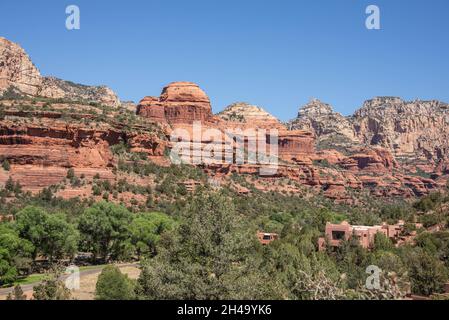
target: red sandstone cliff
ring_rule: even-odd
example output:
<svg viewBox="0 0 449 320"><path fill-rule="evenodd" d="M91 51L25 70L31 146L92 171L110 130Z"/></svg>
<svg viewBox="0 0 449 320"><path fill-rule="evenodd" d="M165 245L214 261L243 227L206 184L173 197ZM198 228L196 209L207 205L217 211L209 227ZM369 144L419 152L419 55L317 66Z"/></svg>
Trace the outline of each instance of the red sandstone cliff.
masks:
<svg viewBox="0 0 449 320"><path fill-rule="evenodd" d="M209 99L207 95L196 84L189 82L174 82L164 88L160 97L146 97L142 99L137 107L137 114L150 119L156 122L161 122L171 124L190 124L195 121L208 122L212 120L213 116Z"/></svg>

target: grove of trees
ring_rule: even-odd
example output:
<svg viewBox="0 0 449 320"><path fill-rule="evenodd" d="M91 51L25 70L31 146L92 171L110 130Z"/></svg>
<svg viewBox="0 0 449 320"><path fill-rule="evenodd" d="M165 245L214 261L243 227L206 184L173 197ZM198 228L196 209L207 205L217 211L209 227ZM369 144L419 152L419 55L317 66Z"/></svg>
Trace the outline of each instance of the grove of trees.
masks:
<svg viewBox="0 0 449 320"><path fill-rule="evenodd" d="M154 203L154 211L134 212L121 205L106 201L73 201L54 198L48 190L37 195L24 197L20 205L5 204L5 208L16 218L13 222L0 222L0 285L11 285L22 276L29 274L39 260L44 259L51 264L72 260L80 252L90 252L92 264L122 261L139 261L141 272L137 281L130 280L115 267L106 267L98 279L95 299L375 299L400 299L408 292L425 295L441 293L449 274L449 239L447 206L449 199L443 195L422 198L412 206L404 203L381 205L372 203L365 208L353 208L338 206L320 198L305 199L299 196L281 194L274 192L264 193L253 190L251 196L239 196L230 189L225 187L219 190L199 188L196 193L186 195L184 199ZM414 244L395 247L390 239L380 235L375 238L374 250L366 250L352 240L344 242L337 250L317 251L317 239L323 233L326 222L376 223L380 221L404 219L411 224L415 220L431 222L431 215L437 215L436 221L442 226L441 231L430 232L423 229L419 230ZM70 296L62 287L57 278L49 278L35 289L35 299L65 299ZM371 292L364 286L367 277L366 268L372 264L382 269L381 290ZM279 233L280 239L267 246L261 246L256 237L257 230ZM18 290L16 295L19 299L22 293Z"/></svg>

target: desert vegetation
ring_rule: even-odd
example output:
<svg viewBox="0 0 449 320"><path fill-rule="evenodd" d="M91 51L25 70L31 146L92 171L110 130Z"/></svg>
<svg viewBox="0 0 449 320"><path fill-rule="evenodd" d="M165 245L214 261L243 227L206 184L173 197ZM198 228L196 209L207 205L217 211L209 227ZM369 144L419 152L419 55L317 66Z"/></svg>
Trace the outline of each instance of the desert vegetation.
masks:
<svg viewBox="0 0 449 320"><path fill-rule="evenodd" d="M2 286L12 286L21 278L35 271L51 270L52 266L68 264L76 260L79 252L89 253L88 264L101 264L122 261L134 261L139 263L141 272L137 281L131 280L112 267L104 270L98 281L96 299L343 299L402 298L408 291L427 296L441 293L448 276L449 264L448 253L449 239L447 209L449 198L445 193L432 194L413 203L401 202L387 204L375 201L363 208L339 206L318 196L308 199L295 195L253 190L250 196L240 196L228 185L214 190L205 185L179 198L176 189L179 180L168 178L180 174L181 167L168 167L156 172L166 184L153 192L164 195L164 200L151 203L151 210L133 211L122 205L105 200L101 201L57 198L49 188L36 195L22 192L20 187L12 181L1 190L2 199L0 209L2 213L14 216L14 220L0 223L0 282ZM438 231L419 230L416 243L397 247L387 238L377 237L373 251L364 249L355 241L349 241L336 250L317 251L317 240L324 230L326 222L339 222L346 220L353 223L370 225L382 221L396 221L400 219L410 222L421 221L427 228L439 226ZM36 299L50 299L51 292L59 299L67 299L71 294L59 287L58 279L53 276L48 278L37 287ZM370 265L375 265L382 269L382 290L373 292L365 289L366 269ZM267 246L262 246L256 239L256 230L279 233L280 239ZM114 193L114 188L99 180L95 183ZM184 175L189 176L196 173L185 170ZM109 286L112 280L117 286ZM73 178L69 171L68 178Z"/></svg>

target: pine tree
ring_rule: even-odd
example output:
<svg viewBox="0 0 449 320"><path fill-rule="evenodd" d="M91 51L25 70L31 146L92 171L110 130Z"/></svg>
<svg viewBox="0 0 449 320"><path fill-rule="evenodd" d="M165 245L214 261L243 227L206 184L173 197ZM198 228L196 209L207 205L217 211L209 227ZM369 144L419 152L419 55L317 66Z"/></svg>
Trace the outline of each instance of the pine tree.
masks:
<svg viewBox="0 0 449 320"><path fill-rule="evenodd" d="M9 293L7 297L7 300L26 300L26 295L24 294L22 289L20 285L16 285L13 290L13 292Z"/></svg>
<svg viewBox="0 0 449 320"><path fill-rule="evenodd" d="M243 228L230 199L222 193L204 193L196 196L183 215L183 220L176 234L172 236L166 234L161 240L162 244L156 257L142 264L142 272L138 281L137 293L141 298L152 299L258 299L273 297L270 288L270 282L264 274L259 273L259 269L255 258L251 255L255 250L256 241L255 236L248 228Z"/></svg>
<svg viewBox="0 0 449 320"><path fill-rule="evenodd" d="M98 300L130 300L135 297L134 292L134 285L133 280L129 279L127 275L123 274L117 266L106 266L102 271L98 279L96 286L95 299Z"/></svg>
<svg viewBox="0 0 449 320"><path fill-rule="evenodd" d="M10 165L8 161L9 160L4 160L2 164L3 169L6 171L10 171Z"/></svg>

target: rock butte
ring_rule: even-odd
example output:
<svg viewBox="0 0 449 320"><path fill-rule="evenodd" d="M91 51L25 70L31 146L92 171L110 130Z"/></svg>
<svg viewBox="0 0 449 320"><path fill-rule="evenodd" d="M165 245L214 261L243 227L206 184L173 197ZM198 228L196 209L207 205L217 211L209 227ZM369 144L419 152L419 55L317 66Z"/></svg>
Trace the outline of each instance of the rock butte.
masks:
<svg viewBox="0 0 449 320"><path fill-rule="evenodd" d="M208 96L196 84L189 82L173 82L164 88L160 97L146 97L142 99L137 107L137 114L141 116L146 117L155 121L170 124L191 124L195 121L210 122L213 118L212 110Z"/></svg>

